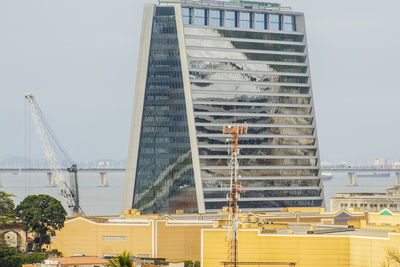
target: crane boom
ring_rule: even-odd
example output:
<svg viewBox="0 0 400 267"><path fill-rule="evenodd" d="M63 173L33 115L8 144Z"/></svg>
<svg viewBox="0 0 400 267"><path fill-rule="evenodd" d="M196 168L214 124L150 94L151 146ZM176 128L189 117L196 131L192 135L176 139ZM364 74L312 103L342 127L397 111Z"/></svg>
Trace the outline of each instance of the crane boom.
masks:
<svg viewBox="0 0 400 267"><path fill-rule="evenodd" d="M68 169L73 177L73 190L67 184L61 169L61 160L52 145L53 143L64 158L68 161L73 162L69 156L62 148L55 138L54 134L49 126L34 97L32 94L25 94L25 97L29 105L35 127L37 133L44 152L52 173L54 174L55 182L60 191L60 195L64 197L69 208L74 212L79 212L79 203L77 177L77 168L76 164L72 164Z"/></svg>

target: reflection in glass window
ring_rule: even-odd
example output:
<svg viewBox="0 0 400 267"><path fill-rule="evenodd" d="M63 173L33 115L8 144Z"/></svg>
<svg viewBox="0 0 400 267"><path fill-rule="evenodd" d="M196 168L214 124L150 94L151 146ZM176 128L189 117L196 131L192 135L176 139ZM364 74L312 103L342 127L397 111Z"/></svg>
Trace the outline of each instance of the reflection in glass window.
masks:
<svg viewBox="0 0 400 267"><path fill-rule="evenodd" d="M266 20L267 15L265 14L255 13L255 28L258 29L267 29L267 18Z"/></svg>
<svg viewBox="0 0 400 267"><path fill-rule="evenodd" d="M179 50L176 24L173 7L157 7L153 21L148 63L145 91L144 95L143 110L139 143L138 162L135 182L133 207L144 213L170 213L180 209L190 212L197 212L197 203L194 180L187 119Z"/></svg>
<svg viewBox="0 0 400 267"><path fill-rule="evenodd" d="M231 28L237 27L237 12L233 11L226 11L225 14L225 27L233 27Z"/></svg>
<svg viewBox="0 0 400 267"><path fill-rule="evenodd" d="M282 29L281 25L282 17L281 15L273 14L271 14L270 17L270 29L273 30L278 31Z"/></svg>
<svg viewBox="0 0 400 267"><path fill-rule="evenodd" d="M192 8L182 8L182 12L183 24L188 25L188 24L192 24Z"/></svg>
<svg viewBox="0 0 400 267"><path fill-rule="evenodd" d="M252 24L251 20L252 14L248 12L241 12L240 15L240 28L251 28Z"/></svg>
<svg viewBox="0 0 400 267"><path fill-rule="evenodd" d="M195 20L195 24L198 25L207 25L206 13L207 13L205 9L196 9L194 10Z"/></svg>
<svg viewBox="0 0 400 267"><path fill-rule="evenodd" d="M296 31L295 26L295 17L293 16L284 16L284 31L292 32Z"/></svg>
<svg viewBox="0 0 400 267"><path fill-rule="evenodd" d="M209 11L210 21L210 26L217 27L223 26L222 13L222 11L220 10L211 10Z"/></svg>

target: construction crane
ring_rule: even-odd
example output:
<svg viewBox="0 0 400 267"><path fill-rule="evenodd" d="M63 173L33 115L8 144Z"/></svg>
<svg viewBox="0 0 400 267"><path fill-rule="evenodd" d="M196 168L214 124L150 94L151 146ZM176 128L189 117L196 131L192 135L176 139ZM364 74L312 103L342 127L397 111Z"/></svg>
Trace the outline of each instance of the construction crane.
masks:
<svg viewBox="0 0 400 267"><path fill-rule="evenodd" d="M238 201L240 197L239 192L240 187L238 182L239 176L238 172L239 170L238 155L239 157L238 141L239 135L243 135L247 134L247 124L245 123L242 125L235 124L232 126L223 126L223 134L229 134L231 139L228 139L232 146L229 151L231 157L229 162L229 166L231 178L230 183L230 191L227 196L228 203L229 207L229 215L228 250L228 262L232 264L233 267L238 267L238 223L237 219L238 207Z"/></svg>
<svg viewBox="0 0 400 267"><path fill-rule="evenodd" d="M74 214L81 210L79 203L78 180L77 174L78 168L70 156L60 144L41 110L33 95L31 94L25 94L25 97L29 105L33 121L41 144L55 181L56 185L60 191L60 195L66 200L67 206L71 209ZM62 166L65 166L70 175L70 187L67 183L62 172Z"/></svg>

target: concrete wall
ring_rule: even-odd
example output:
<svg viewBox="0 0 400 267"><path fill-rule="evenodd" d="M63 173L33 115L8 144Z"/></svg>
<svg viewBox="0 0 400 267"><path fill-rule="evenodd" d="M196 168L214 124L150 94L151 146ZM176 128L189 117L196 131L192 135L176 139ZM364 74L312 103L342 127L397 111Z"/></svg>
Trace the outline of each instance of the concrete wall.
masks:
<svg viewBox="0 0 400 267"><path fill-rule="evenodd" d="M133 255L142 254L153 255L153 221L149 220L148 224L111 224L97 223L81 218L77 218L66 222L64 228L60 231L56 231L56 239L52 241L52 249L57 249L63 253L66 257L72 256L76 253L84 254L87 256L102 256L105 254L120 254L125 250L129 252ZM103 240L103 236L112 237L125 237L125 240Z"/></svg>
<svg viewBox="0 0 400 267"><path fill-rule="evenodd" d="M132 223L135 219L122 223L98 223L82 218L77 218L66 222L64 228L60 231L56 231L56 239L52 241L52 249L57 249L62 252L64 256L72 256L76 253L84 254L87 256L94 256L113 255L120 254L124 251L130 252L133 256L142 255L147 255L150 257L160 257L165 258L169 261L178 262L186 260L200 260L201 256L201 230L207 228L212 228L212 223L194 221L180 222L165 220L155 220L151 219L146 223ZM109 240L103 240L105 236Z"/></svg>
<svg viewBox="0 0 400 267"><path fill-rule="evenodd" d="M295 261L297 267L318 267L322 266L327 267L331 266L334 267L371 267L382 266L386 259L388 249L400 250L400 234L391 234L387 237L353 236L327 235L273 235L261 234L256 230L239 231L239 261L267 261L282 262ZM219 230L203 230L203 237L202 266L219 266L221 261L227 261L227 231Z"/></svg>

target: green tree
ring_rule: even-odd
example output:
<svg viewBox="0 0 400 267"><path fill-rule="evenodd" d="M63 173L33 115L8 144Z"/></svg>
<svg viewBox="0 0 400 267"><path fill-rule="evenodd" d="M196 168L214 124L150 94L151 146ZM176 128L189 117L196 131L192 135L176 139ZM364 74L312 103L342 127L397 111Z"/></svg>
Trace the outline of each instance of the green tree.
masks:
<svg viewBox="0 0 400 267"><path fill-rule="evenodd" d="M116 257L113 258L108 265L114 267L133 267L133 261L132 261L130 253L129 253L125 251L124 252Z"/></svg>
<svg viewBox="0 0 400 267"><path fill-rule="evenodd" d="M191 260L185 260L184 263L184 267L193 267L193 261Z"/></svg>
<svg viewBox="0 0 400 267"><path fill-rule="evenodd" d="M16 248L14 248L6 246L0 246L0 266L3 267L12 267L21 266L23 262L21 255L18 252Z"/></svg>
<svg viewBox="0 0 400 267"><path fill-rule="evenodd" d="M24 225L24 230L33 234L34 238L35 247L37 251L41 251L43 244L50 244L50 236L54 235L56 230L62 229L64 225L65 217L67 214L60 201L50 196L41 194L42 195L29 195L17 206L16 210L19 217Z"/></svg>
<svg viewBox="0 0 400 267"><path fill-rule="evenodd" d="M38 263L42 262L49 257L49 255L48 253L32 252L34 253L31 252L27 253L21 253L22 263L25 264L31 264Z"/></svg>
<svg viewBox="0 0 400 267"><path fill-rule="evenodd" d="M16 221L16 217L15 206L14 201L10 198L15 196L16 195L9 194L3 191L0 191L0 227L2 226Z"/></svg>
<svg viewBox="0 0 400 267"><path fill-rule="evenodd" d="M5 246L0 246L0 266L3 267L18 267L22 265L23 264L27 264L38 263L43 261L48 258L48 254L44 253L23 253L19 252L16 248Z"/></svg>

